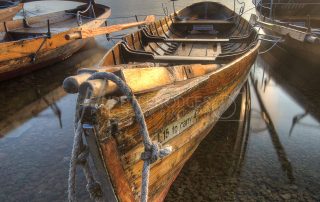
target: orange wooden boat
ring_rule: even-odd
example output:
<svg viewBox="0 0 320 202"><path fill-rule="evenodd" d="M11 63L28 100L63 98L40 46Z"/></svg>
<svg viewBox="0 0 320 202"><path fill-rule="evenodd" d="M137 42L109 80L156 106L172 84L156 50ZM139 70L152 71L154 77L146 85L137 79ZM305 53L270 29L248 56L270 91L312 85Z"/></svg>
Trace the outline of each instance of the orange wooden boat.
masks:
<svg viewBox="0 0 320 202"><path fill-rule="evenodd" d="M203 2L193 4L177 12L145 26L141 26L139 30L127 35L111 49L107 53L101 61L98 68L80 70L78 75L67 78L64 82L64 87L67 92L74 93L79 92L76 117L76 133L71 165L69 183L69 200L74 201L74 177L76 160L79 156L84 157L80 151L89 151L82 146L86 143L98 174L95 179L100 183L94 183L93 177L86 171L90 192L93 197L101 197L107 201L139 201L140 197L144 201L163 201L171 185L185 163L190 157L203 139L211 130L223 112L227 109L239 92L246 80L252 65L256 58L258 50L260 44L256 30L244 19L222 4L211 2ZM145 171L142 175L142 168L147 168L151 162L149 182L145 184ZM81 164L88 171L88 162L82 158ZM111 77L112 81L105 82L104 77ZM145 136L148 131L152 144ZM142 126L145 119L147 131ZM82 142L81 135L86 138L86 142ZM129 92L125 91L126 87L131 88ZM138 104L142 111L142 118L140 113ZM161 154L169 154L162 158ZM146 196L145 187L149 191ZM135 103L136 98L139 104Z"/></svg>
<svg viewBox="0 0 320 202"><path fill-rule="evenodd" d="M110 16L111 12L110 8L106 6L89 2L90 3L76 7L78 8L28 18L5 22L0 25L0 35L1 39L0 48L0 81L8 79L34 70L59 61L66 59L81 48L86 42L86 40L81 40L71 41L65 39L65 35L74 29L85 28L95 28L100 26L105 23L106 18Z"/></svg>
<svg viewBox="0 0 320 202"><path fill-rule="evenodd" d="M23 7L23 3L20 3L20 1L1 0L0 3L0 22L11 20Z"/></svg>

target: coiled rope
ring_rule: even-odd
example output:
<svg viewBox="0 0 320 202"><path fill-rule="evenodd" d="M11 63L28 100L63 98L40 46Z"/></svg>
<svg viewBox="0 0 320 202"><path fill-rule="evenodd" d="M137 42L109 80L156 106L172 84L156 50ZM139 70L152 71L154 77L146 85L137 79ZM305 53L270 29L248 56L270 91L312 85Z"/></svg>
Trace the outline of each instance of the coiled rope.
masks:
<svg viewBox="0 0 320 202"><path fill-rule="evenodd" d="M148 190L150 170L150 165L160 159L166 156L172 152L172 147L170 146L163 147L157 142L152 142L151 138L150 138L145 120L144 115L140 106L131 89L124 81L114 74L109 72L97 72L92 75L88 80L100 79L107 81L106 82L110 81L114 82L122 93L126 96L134 111L135 115L135 121L139 124L143 142L144 146L144 151L141 155L141 158L144 162L142 172L141 197L141 202L147 202L148 198ZM72 153L72 157L70 162L69 181L68 191L69 193L69 201L75 201L75 174L77 163L79 156L80 147L82 143L82 126L79 120L76 128ZM89 190L90 196L96 200L100 199L99 197L103 194L99 192L100 186L94 179L88 163L83 164L89 168L83 167L85 172L90 172L85 174L88 182L87 189L89 184L95 185L93 190Z"/></svg>

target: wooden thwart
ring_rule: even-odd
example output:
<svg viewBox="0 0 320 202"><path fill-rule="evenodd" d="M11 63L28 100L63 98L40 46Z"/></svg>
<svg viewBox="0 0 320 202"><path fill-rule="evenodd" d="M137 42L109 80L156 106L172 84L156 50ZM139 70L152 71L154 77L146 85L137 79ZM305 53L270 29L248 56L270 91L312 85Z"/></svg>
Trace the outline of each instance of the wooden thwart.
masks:
<svg viewBox="0 0 320 202"><path fill-rule="evenodd" d="M196 38L192 39L184 38L173 38L171 39L166 39L163 41L168 42L173 42L190 43L207 43L224 42L228 42L231 40L227 38L215 39L200 39Z"/></svg>
<svg viewBox="0 0 320 202"><path fill-rule="evenodd" d="M154 62L165 63L174 63L185 64L194 63L192 64L198 63L202 64L213 63L216 61L216 57L207 57L187 56L162 56L154 55L153 58L154 58Z"/></svg>
<svg viewBox="0 0 320 202"><path fill-rule="evenodd" d="M187 20L183 21L174 21L174 24L178 24L195 25L206 25L223 24L234 24L234 22L225 20Z"/></svg>

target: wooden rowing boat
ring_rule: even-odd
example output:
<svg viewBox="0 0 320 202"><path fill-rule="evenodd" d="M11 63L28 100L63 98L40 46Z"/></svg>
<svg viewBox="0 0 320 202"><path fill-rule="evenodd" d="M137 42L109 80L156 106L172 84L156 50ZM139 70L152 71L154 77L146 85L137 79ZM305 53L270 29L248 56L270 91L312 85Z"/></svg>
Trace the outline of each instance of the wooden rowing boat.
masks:
<svg viewBox="0 0 320 202"><path fill-rule="evenodd" d="M0 3L0 22L11 20L23 7L23 3L20 3L20 1L13 1L1 0Z"/></svg>
<svg viewBox="0 0 320 202"><path fill-rule="evenodd" d="M59 61L66 59L81 48L86 42L86 40L81 40L71 41L65 39L65 35L74 29L85 28L93 28L100 27L111 14L110 8L103 5L92 3L81 5L74 9L56 12L39 16L32 17L25 19L10 21L0 24L1 39L0 48L0 81L8 79L34 70Z"/></svg>
<svg viewBox="0 0 320 202"><path fill-rule="evenodd" d="M134 99L123 96L116 84L99 79L87 80L92 74L96 76L106 72L112 73L122 79L128 85L140 104L149 133L152 140L161 144L163 148L170 145L173 151L167 156L155 162L151 165L150 175L148 188L150 201L163 201L172 183L185 163L190 157L201 141L211 130L221 115L234 100L246 80L251 67L256 58L260 43L258 39L256 30L244 19L222 4L211 2L203 2L193 4L175 13L142 27L137 31L127 35L108 52L100 62L99 68L81 70L77 76L67 78L64 82L64 87L68 93L80 92L77 105L76 129L83 128L91 156L94 161L103 195L106 201L137 201L141 195L142 171L143 161L139 157L144 150L144 146L139 128L140 123L134 120L138 117L134 112L129 101ZM74 184L71 177L69 188ZM75 149L73 154L78 154L79 150ZM71 176L73 175L73 166L71 166ZM72 190L69 197L74 195Z"/></svg>
<svg viewBox="0 0 320 202"><path fill-rule="evenodd" d="M266 33L279 36L284 39L279 45L287 50L287 51L303 60L308 61L312 64L320 64L320 59L319 61L320 53L320 0L313 1L303 0L292 1L284 0L273 1L267 0L261 0L259 1L255 1L257 13L259 16L260 21L258 22L263 28Z"/></svg>

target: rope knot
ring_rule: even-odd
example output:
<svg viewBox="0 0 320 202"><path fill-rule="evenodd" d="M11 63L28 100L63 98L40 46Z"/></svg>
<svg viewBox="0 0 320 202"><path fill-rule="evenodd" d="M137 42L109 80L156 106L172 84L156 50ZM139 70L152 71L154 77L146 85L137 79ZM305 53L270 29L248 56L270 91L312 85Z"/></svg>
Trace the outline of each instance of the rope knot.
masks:
<svg viewBox="0 0 320 202"><path fill-rule="evenodd" d="M102 192L100 184L96 182L91 182L93 183L88 183L86 187L88 192L89 192L90 196L90 198L94 199L99 198L103 197L102 196Z"/></svg>
<svg viewBox="0 0 320 202"><path fill-rule="evenodd" d="M141 159L144 161L149 161L150 163L151 164L155 162L160 158L162 158L166 156L171 153L172 149L172 147L171 146L167 146L163 148L162 149L160 143L154 142L147 148L145 148L145 150L141 155Z"/></svg>

